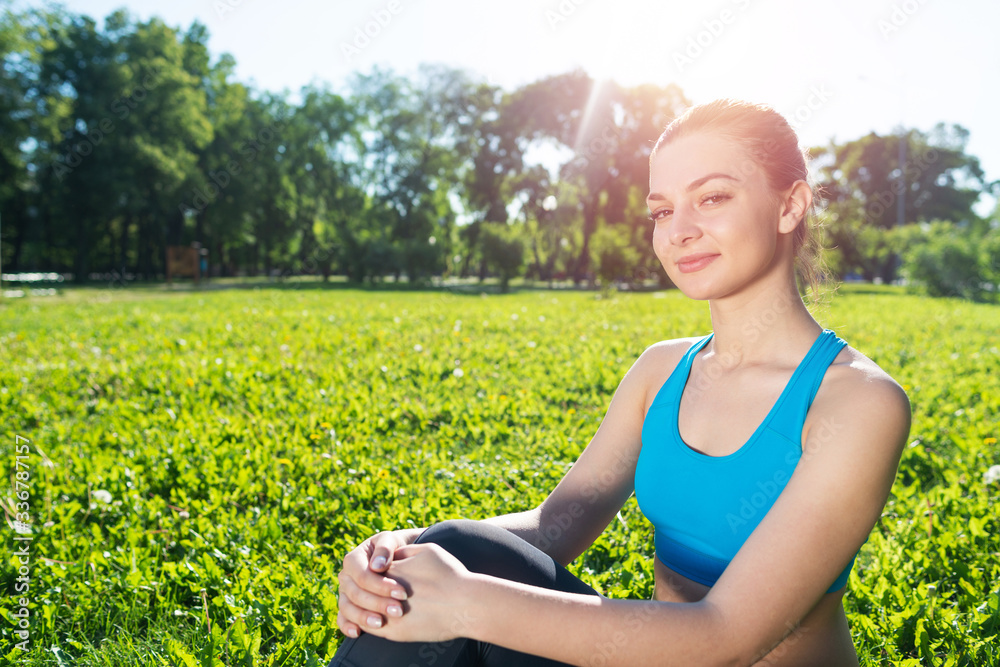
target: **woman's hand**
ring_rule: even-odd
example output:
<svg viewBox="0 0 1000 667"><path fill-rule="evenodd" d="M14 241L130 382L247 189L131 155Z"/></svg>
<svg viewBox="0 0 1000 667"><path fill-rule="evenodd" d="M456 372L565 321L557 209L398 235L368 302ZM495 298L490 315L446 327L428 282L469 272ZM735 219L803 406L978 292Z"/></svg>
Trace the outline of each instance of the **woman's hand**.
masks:
<svg viewBox="0 0 1000 667"><path fill-rule="evenodd" d="M383 574L388 570L398 549L413 542L423 529L411 529L388 532L380 532L365 541L345 556L342 569L339 574L338 609L337 622L342 632L349 637L357 638L361 632L383 627L389 618L403 616L403 607L401 601L407 598L406 590L394 579Z"/></svg>
<svg viewBox="0 0 1000 667"><path fill-rule="evenodd" d="M469 635L471 619L471 597L470 590L474 577L460 561L442 547L433 543L407 545L396 550L394 559L387 573L389 577L406 587L407 599L403 604L405 615L377 629L364 629L372 634L395 641L445 641Z"/></svg>

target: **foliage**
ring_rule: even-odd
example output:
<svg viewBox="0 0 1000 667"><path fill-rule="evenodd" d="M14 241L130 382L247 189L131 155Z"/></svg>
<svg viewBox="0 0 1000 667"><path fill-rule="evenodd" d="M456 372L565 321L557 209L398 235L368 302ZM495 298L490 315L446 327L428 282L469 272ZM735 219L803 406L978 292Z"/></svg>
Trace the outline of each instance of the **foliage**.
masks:
<svg viewBox="0 0 1000 667"><path fill-rule="evenodd" d="M14 12L5 5L0 45L5 87L12 91L0 105L0 213L6 221L6 269L72 272L79 282L113 274L114 281L153 280L164 273L165 247L200 242L207 250L212 275L344 274L353 282L376 282L387 275L419 282L451 270L485 277L478 236L485 221L523 222L531 226L533 273L550 281L558 271L579 281L591 277L589 241L599 224L641 225L648 141L688 103L676 86L623 88L611 82L597 83L578 70L507 92L458 70L425 66L409 79L380 69L353 78L341 94L319 84L302 88L294 105L287 94L262 93L234 80L235 62L228 54L211 61L206 27L196 22L185 31L166 26L161 20L137 21L123 10L109 15L103 24L60 8ZM544 146L561 148L565 161L556 169L525 163L524 154ZM538 216L543 201L556 194L562 202L558 215Z"/></svg>
<svg viewBox="0 0 1000 667"><path fill-rule="evenodd" d="M504 223L485 223L481 229L479 239L482 257L487 266L492 268L500 275L501 292L508 292L510 280L520 274L524 266L525 249L524 242L517 228L508 225Z"/></svg>
<svg viewBox="0 0 1000 667"><path fill-rule="evenodd" d="M354 283L376 283L387 277L425 283L435 276L489 277L479 234L489 221L522 226L528 277L553 283L561 277L592 284L599 272L635 283L667 280L650 248L644 208L652 140L691 103L676 85L628 87L594 79L578 69L506 91L460 70L424 65L408 77L377 68L352 78L342 91L314 83L293 94L261 92L235 79L236 63L230 55L210 58L207 27L196 22L186 29L170 27L157 18L142 22L120 9L99 23L58 6L16 11L11 0L0 0L4 20L0 39L0 215L4 222L3 265L7 271L71 272L77 280L150 281L162 277L167 246L199 243L206 249L210 275L344 275ZM819 181L827 200L826 240L830 264L840 274L890 282L897 278L900 259L891 230L898 223L897 203L908 224L946 218L983 234L987 225L971 208L981 194L995 191L975 157L966 153L969 137L965 128L940 124L927 132L907 128L887 137L875 134L817 149ZM602 241L600 229L612 229L622 243Z"/></svg>
<svg viewBox="0 0 1000 667"><path fill-rule="evenodd" d="M608 227L600 228L594 236L591 248L593 253L597 276L601 279L603 288L608 289L616 281L625 280L629 277L638 262L637 253L631 245L625 229Z"/></svg>
<svg viewBox="0 0 1000 667"><path fill-rule="evenodd" d="M896 277L897 257L891 250L885 230L901 224L946 219L973 225L979 220L972 208L981 193L991 191L996 185L987 182L977 158L965 153L970 133L961 126L939 123L929 133L911 129L885 136L872 133L855 140L814 149L820 191L825 199L826 217L825 244L838 249L832 265L838 269L840 277L855 271L867 280L878 279L889 283Z"/></svg>
<svg viewBox="0 0 1000 667"><path fill-rule="evenodd" d="M978 301L996 301L1000 274L996 269L1000 260L1000 230L993 230L985 234L969 229L969 225L961 226L936 220L933 224L909 226L895 230L895 240L903 252L903 274L913 285L922 286L930 296L952 296Z"/></svg>
<svg viewBox="0 0 1000 667"><path fill-rule="evenodd" d="M342 555L372 532L459 517L481 518L529 508L544 499L596 431L619 380L645 347L658 340L706 332L711 324L705 307L674 292L601 297L579 292L525 292L502 296L420 292L273 289L165 295L131 290L69 290L54 298L31 298L1 303L0 448L12 484L15 434L30 439L31 652L22 656L13 646L9 605L0 634L0 654L23 665L324 664L342 638L335 626L337 573ZM1000 313L996 307L907 296L885 286L878 291L844 289L818 317L904 384L914 407L913 429L888 506L856 562L845 601L856 645L865 666L935 664L995 667L1000 617L1000 487L983 475L1000 461L1000 354L996 342ZM574 572L610 597L648 599L652 590L652 531L632 499L593 546L570 566ZM12 591L20 564L10 551L0 564L1 585ZM2 501L12 511L9 486Z"/></svg>

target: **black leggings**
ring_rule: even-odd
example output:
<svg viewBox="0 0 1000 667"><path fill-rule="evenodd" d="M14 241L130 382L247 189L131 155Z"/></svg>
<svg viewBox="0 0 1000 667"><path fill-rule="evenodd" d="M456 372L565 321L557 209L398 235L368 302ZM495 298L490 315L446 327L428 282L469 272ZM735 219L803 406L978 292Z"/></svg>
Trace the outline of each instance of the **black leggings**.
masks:
<svg viewBox="0 0 1000 667"><path fill-rule="evenodd" d="M595 595L599 593L576 577L546 554L503 528L477 521L463 519L444 521L428 528L417 538L416 543L437 543L457 558L471 571L527 584L566 592ZM488 643L465 638L460 638L443 642L396 642L364 633L357 639L347 638L341 645L328 667L547 667L565 666L562 662L526 654Z"/></svg>

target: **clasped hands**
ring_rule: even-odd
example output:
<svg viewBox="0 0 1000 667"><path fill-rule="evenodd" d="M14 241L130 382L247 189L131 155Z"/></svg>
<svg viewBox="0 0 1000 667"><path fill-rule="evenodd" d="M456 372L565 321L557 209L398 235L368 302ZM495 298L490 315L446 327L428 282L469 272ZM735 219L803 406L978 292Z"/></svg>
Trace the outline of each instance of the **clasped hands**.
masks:
<svg viewBox="0 0 1000 667"><path fill-rule="evenodd" d="M468 636L471 574L458 559L435 543L412 544L403 531L377 533L345 556L339 580L337 624L346 636L356 638L363 632L395 641L446 641L461 636Z"/></svg>

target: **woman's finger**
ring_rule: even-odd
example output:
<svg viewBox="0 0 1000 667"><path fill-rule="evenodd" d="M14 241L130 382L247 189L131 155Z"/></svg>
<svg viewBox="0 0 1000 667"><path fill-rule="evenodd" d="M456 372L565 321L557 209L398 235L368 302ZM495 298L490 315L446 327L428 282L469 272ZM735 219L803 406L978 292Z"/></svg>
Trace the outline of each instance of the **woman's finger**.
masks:
<svg viewBox="0 0 1000 667"><path fill-rule="evenodd" d="M395 551L404 543L399 536L393 532L381 532L370 538L370 545L371 551L368 564L370 569L376 572L385 572L393 560Z"/></svg>
<svg viewBox="0 0 1000 667"><path fill-rule="evenodd" d="M354 580L359 587L373 594L386 598L393 598L397 600L405 600L407 595L405 589L398 582L380 573L374 572L369 568L367 556L362 553L362 546L350 553L344 558L343 567L339 575L342 584L345 576Z"/></svg>
<svg viewBox="0 0 1000 667"><path fill-rule="evenodd" d="M343 634L347 636L355 639L359 637L361 633L361 628L356 624L348 620L341 609L338 609L337 620L337 625Z"/></svg>
<svg viewBox="0 0 1000 667"><path fill-rule="evenodd" d="M401 602L394 598L376 595L362 588L351 577L345 577L341 583L339 593L346 596L354 605L364 610L381 614L391 617L402 617L403 609Z"/></svg>
<svg viewBox="0 0 1000 667"><path fill-rule="evenodd" d="M356 605L346 596L340 596L338 603L338 620L342 617L350 624L351 623L357 626L363 631L381 628L385 623L385 617L378 613L364 609Z"/></svg>
<svg viewBox="0 0 1000 667"><path fill-rule="evenodd" d="M357 585L361 588L375 595L385 598L391 598L397 600L405 600L407 597L407 592L403 585L395 579L372 571L366 568L365 570L355 573L351 575Z"/></svg>

